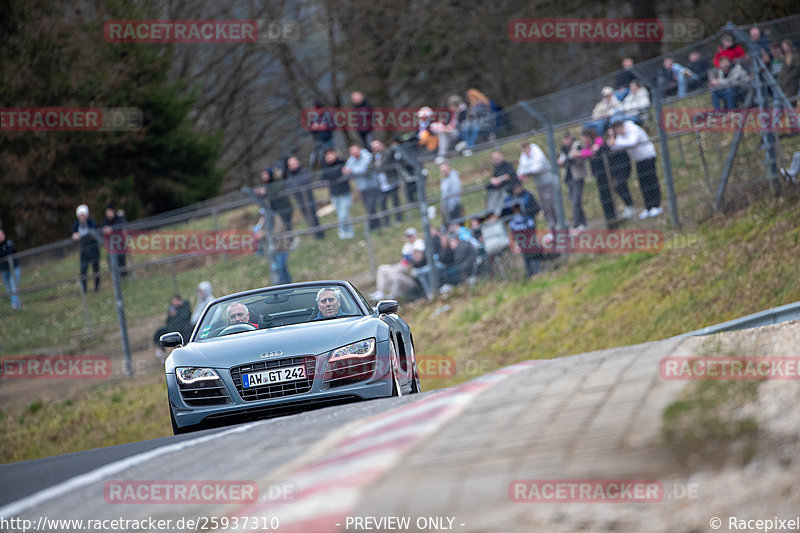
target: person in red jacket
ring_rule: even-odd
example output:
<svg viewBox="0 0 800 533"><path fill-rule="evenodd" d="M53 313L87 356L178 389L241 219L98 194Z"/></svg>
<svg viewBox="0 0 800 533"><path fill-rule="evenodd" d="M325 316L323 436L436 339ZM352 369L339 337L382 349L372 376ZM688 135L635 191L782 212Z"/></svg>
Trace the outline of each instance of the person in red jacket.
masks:
<svg viewBox="0 0 800 533"><path fill-rule="evenodd" d="M719 61L721 57L728 57L733 64L739 58L744 57L746 54L744 48L739 45L735 45L732 36L726 34L721 37L721 44L718 48L713 58L713 62L714 66L719 68Z"/></svg>

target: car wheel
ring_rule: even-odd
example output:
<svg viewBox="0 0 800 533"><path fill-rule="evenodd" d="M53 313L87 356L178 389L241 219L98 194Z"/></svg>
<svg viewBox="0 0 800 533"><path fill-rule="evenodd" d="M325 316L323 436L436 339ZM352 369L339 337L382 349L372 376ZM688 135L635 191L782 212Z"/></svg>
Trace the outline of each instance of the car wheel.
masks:
<svg viewBox="0 0 800 533"><path fill-rule="evenodd" d="M417 394L421 392L421 385L417 365L413 343L413 340L411 343L411 359L413 360L412 367L412 375L411 390L411 394Z"/></svg>
<svg viewBox="0 0 800 533"><path fill-rule="evenodd" d="M390 361L392 384L392 396L399 397L403 395L403 391L398 379L398 364L397 353L394 340L390 341Z"/></svg>

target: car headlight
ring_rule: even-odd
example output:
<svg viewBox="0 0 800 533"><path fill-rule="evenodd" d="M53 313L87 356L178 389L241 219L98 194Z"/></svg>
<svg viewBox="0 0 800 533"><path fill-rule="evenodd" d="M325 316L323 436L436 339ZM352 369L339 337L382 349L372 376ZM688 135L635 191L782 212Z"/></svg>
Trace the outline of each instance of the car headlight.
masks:
<svg viewBox="0 0 800 533"><path fill-rule="evenodd" d="M344 359L351 356L361 357L371 355L375 349L375 338L370 338L353 343L336 349L332 351L329 361L334 361L340 359Z"/></svg>
<svg viewBox="0 0 800 533"><path fill-rule="evenodd" d="M177 379L182 384L191 384L199 381L220 379L215 370L210 368L184 367L180 367L175 369Z"/></svg>

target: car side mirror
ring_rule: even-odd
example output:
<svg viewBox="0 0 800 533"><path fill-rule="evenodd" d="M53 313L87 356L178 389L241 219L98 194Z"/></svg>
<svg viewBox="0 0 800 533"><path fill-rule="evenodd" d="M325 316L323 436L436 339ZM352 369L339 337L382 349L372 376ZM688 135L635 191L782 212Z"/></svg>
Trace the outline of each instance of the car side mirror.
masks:
<svg viewBox="0 0 800 533"><path fill-rule="evenodd" d="M183 346L184 340L180 332L171 332L163 335L159 338L159 343L164 347L170 347Z"/></svg>
<svg viewBox="0 0 800 533"><path fill-rule="evenodd" d="M399 303L395 300L383 300L377 303L377 308L378 314L389 314L396 313L399 308Z"/></svg>

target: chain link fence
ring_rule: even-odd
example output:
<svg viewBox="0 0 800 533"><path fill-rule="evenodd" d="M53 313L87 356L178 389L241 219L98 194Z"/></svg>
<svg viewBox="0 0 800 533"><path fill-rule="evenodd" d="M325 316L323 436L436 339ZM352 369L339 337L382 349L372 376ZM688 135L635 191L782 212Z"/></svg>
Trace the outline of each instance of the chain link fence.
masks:
<svg viewBox="0 0 800 533"><path fill-rule="evenodd" d="M117 278L110 269L108 236L102 237L98 290L94 290L93 273L89 268L86 293L82 289L79 271L81 245L70 239L13 254L21 265L21 279L16 291L24 308L12 311L8 290L0 297L0 355L106 354L123 368L125 352L134 353L131 369L156 368L154 333L169 320L174 293L196 307L198 283L210 281L215 296L285 281L286 270L293 280L345 278L368 292L376 290L381 266L400 262L405 230L413 226L427 241L425 264L406 272L413 281L406 297L430 298L458 283L472 286L487 279L522 280L527 276L526 262L508 227L515 202L498 203L489 181L497 166L491 153L498 151L516 170L522 144L537 143L560 178L552 198L555 220L548 224L542 211L536 218L538 235L579 225L560 163L564 133L570 130L578 141L604 86L614 86L615 73L571 89L506 108L500 126L465 154L450 150L445 161L460 174L462 210L453 228L445 224L440 172L434 154L417 150L414 141L397 149L398 157L387 168L398 175L397 189L380 192L376 209L365 209L365 193L353 187L353 203L346 220L339 220L328 185L315 170L310 184L281 192L294 206L290 220L273 212L271 198L255 193L260 184L172 212L128 223L114 232L135 245L125 249L126 261ZM657 152L657 173L664 214L640 220L625 209L632 206L638 214L646 205L639 186L636 166L623 151L602 151L587 157L582 206L588 230L654 230L669 237L693 230L715 216L727 216L766 195L796 191L797 185L783 180L778 171L800 147L800 139L792 129L776 132L709 126L711 122L694 120L688 128L672 128L661 119L671 112L696 118L705 111L712 113L710 86L701 83L688 86L686 95L664 94L660 115L652 106L643 113L642 125ZM742 87L740 108L757 105L764 109L783 105L778 87L762 72L776 65L760 65L751 58L741 61L750 79ZM154 248L152 236L225 236L238 239L239 247L213 245L203 248ZM776 41L800 39L800 15L759 26ZM710 62L723 32L672 53L676 63L685 64L691 51L697 51ZM635 68L654 101L662 57L636 63ZM447 233L460 232L461 240L476 248L460 263L453 263ZM556 268L570 257L569 252L540 258L541 269ZM522 182L546 212L536 176ZM310 194L316 204L302 212L296 200L299 193ZM352 226L352 238L340 238L339 228ZM797 105L797 80L794 93L784 95L791 105ZM747 38L745 27L736 30L740 42ZM136 246L139 238L149 239L147 246ZM609 218L609 201L616 217Z"/></svg>

